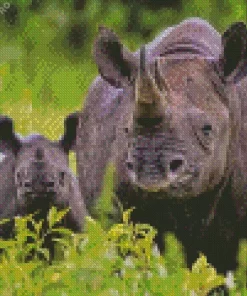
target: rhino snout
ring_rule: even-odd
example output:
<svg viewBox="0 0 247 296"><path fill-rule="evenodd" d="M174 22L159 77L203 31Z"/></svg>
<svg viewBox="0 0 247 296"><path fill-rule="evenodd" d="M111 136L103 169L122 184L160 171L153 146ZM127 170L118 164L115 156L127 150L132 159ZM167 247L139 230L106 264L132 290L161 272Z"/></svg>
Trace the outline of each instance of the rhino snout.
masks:
<svg viewBox="0 0 247 296"><path fill-rule="evenodd" d="M130 171L134 171L141 174L141 173L145 173L147 171L152 172L156 171L158 174L158 172L163 175L170 174L170 173L175 174L183 169L185 162L186 161L182 158L175 158L171 160L167 164L160 162L147 163L144 161L138 161L136 162L133 160L128 159L126 162L127 169Z"/></svg>
<svg viewBox="0 0 247 296"><path fill-rule="evenodd" d="M183 156L179 155L172 156L154 158L149 161L143 157L139 159L132 158L128 158L126 162L127 171L131 181L135 183L139 186L158 187L163 187L164 183L166 188L173 185L173 183L177 183L180 179L185 177L184 176L186 169L186 161Z"/></svg>
<svg viewBox="0 0 247 296"><path fill-rule="evenodd" d="M26 169L22 170L16 172L15 177L15 181L17 189L23 193L46 193L51 192L55 193L65 186L65 177L66 173L64 171L54 172L42 171L43 166L44 168L44 163L38 162L34 164L35 169L30 170Z"/></svg>

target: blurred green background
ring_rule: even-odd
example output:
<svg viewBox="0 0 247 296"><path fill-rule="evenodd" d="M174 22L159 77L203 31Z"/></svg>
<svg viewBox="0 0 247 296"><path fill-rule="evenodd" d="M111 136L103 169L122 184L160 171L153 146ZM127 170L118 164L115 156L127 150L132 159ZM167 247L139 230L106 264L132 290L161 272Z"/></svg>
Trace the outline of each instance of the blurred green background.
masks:
<svg viewBox="0 0 247 296"><path fill-rule="evenodd" d="M92 44L97 32L98 25L102 24L111 28L120 36L122 41L134 52L142 43L151 41L157 34L169 26L178 23L188 17L196 16L206 19L222 33L231 22L238 21L246 21L247 5L245 0L210 0L206 1L198 0L141 0L137 1L129 0L13 0L0 2L0 113L12 116L15 121L16 131L25 135L34 132L43 133L51 139L57 139L63 131L63 119L69 112L80 109L89 86L92 81L97 74L97 69L91 57Z"/></svg>

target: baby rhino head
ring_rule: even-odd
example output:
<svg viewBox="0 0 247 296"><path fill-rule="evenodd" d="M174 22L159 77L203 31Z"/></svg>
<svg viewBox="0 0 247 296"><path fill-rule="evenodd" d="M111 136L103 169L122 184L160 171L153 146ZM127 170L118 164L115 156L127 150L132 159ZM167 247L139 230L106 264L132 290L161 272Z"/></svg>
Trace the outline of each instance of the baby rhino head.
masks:
<svg viewBox="0 0 247 296"><path fill-rule="evenodd" d="M59 201L59 196L63 195L68 192L73 184L74 177L69 168L68 159L68 154L74 143L77 123L77 117L73 114L66 118L64 126L65 130L64 134L59 141L50 141L41 135L33 134L27 137L23 138L18 137L14 131L12 118L1 116L0 121L0 147L3 153L12 154L13 162L13 169L16 191L17 189L17 201L22 205L27 206L31 210L47 208ZM63 204L66 204L66 200L63 200Z"/></svg>

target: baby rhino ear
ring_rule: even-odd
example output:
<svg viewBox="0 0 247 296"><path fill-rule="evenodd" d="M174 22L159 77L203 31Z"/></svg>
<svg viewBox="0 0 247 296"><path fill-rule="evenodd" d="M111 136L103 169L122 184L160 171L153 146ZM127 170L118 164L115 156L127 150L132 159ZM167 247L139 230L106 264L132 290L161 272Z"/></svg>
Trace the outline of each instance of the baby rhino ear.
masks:
<svg viewBox="0 0 247 296"><path fill-rule="evenodd" d="M10 150L14 152L16 154L21 146L21 142L20 141L14 132L13 124L13 120L7 116L0 116L0 152L5 152Z"/></svg>
<svg viewBox="0 0 247 296"><path fill-rule="evenodd" d="M128 49L124 47L115 33L106 27L100 26L99 29L99 34L95 41L93 55L99 71L102 77L115 87L120 88L127 84L131 82L132 78L135 73L136 67L136 61L134 56Z"/></svg>
<svg viewBox="0 0 247 296"><path fill-rule="evenodd" d="M66 153L69 153L70 150L73 149L74 145L75 145L77 132L77 128L79 121L79 112L75 112L69 115L68 115L64 121L64 134L59 141L61 146L62 146Z"/></svg>
<svg viewBox="0 0 247 296"><path fill-rule="evenodd" d="M222 51L221 56L220 67L224 77L232 77L236 82L236 79L240 79L247 60L247 30L246 25L242 22L236 22L231 25L225 32L222 36Z"/></svg>

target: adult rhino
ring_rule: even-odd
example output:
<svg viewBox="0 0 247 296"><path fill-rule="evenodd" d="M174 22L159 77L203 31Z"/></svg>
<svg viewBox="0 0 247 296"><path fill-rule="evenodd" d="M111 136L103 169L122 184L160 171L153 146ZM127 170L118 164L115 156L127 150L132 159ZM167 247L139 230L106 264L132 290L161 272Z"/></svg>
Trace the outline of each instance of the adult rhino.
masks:
<svg viewBox="0 0 247 296"><path fill-rule="evenodd" d="M11 118L1 115L0 118L0 149L2 157L0 165L1 176L0 177L0 219L7 218L12 218L17 215L23 215L38 212L36 218L45 219L49 210L53 205L61 209L70 207L71 209L63 221L65 226L75 231L79 231L83 228L84 218L86 214L86 208L84 204L77 179L69 168L68 159L68 153L74 144L78 119L73 113L64 120L65 132L59 141L50 141L41 135L33 134L23 138L17 135L14 131L13 122ZM8 224L1 227L1 237L9 238L12 233L12 226Z"/></svg>
<svg viewBox="0 0 247 296"><path fill-rule="evenodd" d="M246 209L247 205L246 184L247 173L246 168L247 157L245 124L247 124L244 96L238 89L243 80L246 57L246 26L240 22L231 25L222 36L207 22L197 18L192 18L168 29L152 42L133 53L123 46L116 34L107 28L101 27L94 46L94 57L100 73L90 88L83 111L80 116L77 140L77 155L80 186L88 208L93 207L101 191L103 176L106 164L113 159L117 167L116 194L126 208L135 207L132 217L135 222L149 223L158 229L157 243L163 249L163 234L168 231L173 231L184 246L189 267L198 258L199 252L203 252L218 271L223 273L236 268L236 255L240 238L246 237Z"/></svg>

